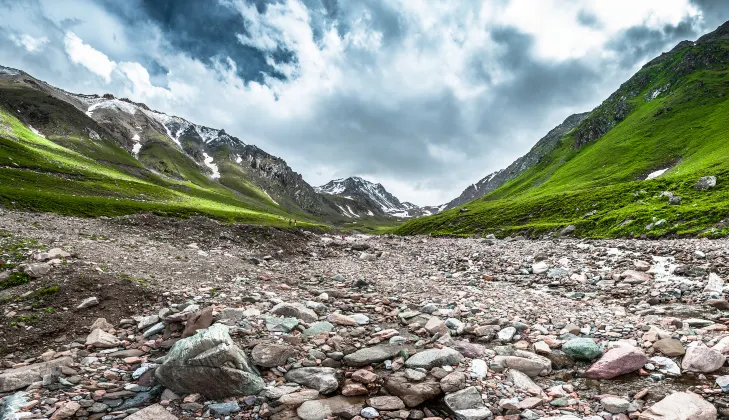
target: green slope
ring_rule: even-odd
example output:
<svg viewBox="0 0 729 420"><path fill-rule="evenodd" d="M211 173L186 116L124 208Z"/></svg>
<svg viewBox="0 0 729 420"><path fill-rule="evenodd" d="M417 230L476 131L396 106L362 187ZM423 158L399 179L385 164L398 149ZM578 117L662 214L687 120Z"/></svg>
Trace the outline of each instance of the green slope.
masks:
<svg viewBox="0 0 729 420"><path fill-rule="evenodd" d="M164 161L179 165L178 170L191 178L179 180L158 175L148 171L125 150L111 144L95 144L87 138L68 135L51 136L47 139L34 133L13 116L0 109L0 201L5 207L82 216L118 215L146 211L175 216L205 215L224 220L271 225L287 226L290 214L266 199L257 200L230 190L186 168L187 162L180 156L166 156ZM155 156L151 151L144 156ZM314 224L303 222L304 226ZM82 154L78 150L89 152Z"/></svg>
<svg viewBox="0 0 729 420"><path fill-rule="evenodd" d="M469 211L463 212L458 208L434 216L412 220L395 230L400 234L426 233L466 235L478 233L492 233L502 236L517 234L539 235L559 231L569 225L577 226L574 235L596 237L684 234L726 235L729 231L722 222L729 214L729 61L729 41L718 36L696 43L682 43L669 53L650 62L592 113L585 121L564 137L547 158L493 192L464 206ZM695 190L693 186L699 178L708 175L718 176L717 187L707 191ZM682 197L681 205L669 205L667 197L660 197L664 190ZM649 173L664 168L672 168L657 179L644 180ZM649 230L645 226L662 219L666 222ZM729 28L718 29L722 36Z"/></svg>

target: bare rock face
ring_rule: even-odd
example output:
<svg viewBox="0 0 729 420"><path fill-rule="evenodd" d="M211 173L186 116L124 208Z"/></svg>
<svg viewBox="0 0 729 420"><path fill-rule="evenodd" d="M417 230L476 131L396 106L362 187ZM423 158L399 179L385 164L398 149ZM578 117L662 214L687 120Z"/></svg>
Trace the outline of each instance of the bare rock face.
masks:
<svg viewBox="0 0 729 420"><path fill-rule="evenodd" d="M227 326L216 324L191 337L178 341L169 352L164 362L156 371L156 376L161 383L168 388L178 393L191 394L199 393L212 399L220 399L236 395L249 395L257 393L263 389L265 385L254 366L250 364L244 351L235 345L230 336Z"/></svg>
<svg viewBox="0 0 729 420"><path fill-rule="evenodd" d="M717 418L717 411L715 407L700 396L690 392L677 392L666 397L640 414L639 420L678 420L682 419L703 420L713 420Z"/></svg>

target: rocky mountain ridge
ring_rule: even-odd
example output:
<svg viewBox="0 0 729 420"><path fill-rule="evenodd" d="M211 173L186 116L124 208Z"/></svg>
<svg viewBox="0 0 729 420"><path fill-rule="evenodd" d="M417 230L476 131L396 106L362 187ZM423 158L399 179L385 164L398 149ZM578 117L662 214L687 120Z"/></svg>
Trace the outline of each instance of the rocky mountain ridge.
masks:
<svg viewBox="0 0 729 420"><path fill-rule="evenodd" d="M402 202L390 193L379 183L375 184L360 177L350 177L330 181L326 184L316 188L319 193L342 198L348 200L336 205L348 216L354 218L365 216L376 216L387 217L408 218L431 214L428 210L419 207L409 202Z"/></svg>

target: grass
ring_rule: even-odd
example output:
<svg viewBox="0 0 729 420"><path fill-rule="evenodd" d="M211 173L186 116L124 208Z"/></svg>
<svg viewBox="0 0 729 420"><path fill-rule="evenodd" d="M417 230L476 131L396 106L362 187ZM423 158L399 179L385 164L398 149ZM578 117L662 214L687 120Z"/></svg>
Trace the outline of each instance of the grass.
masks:
<svg viewBox="0 0 729 420"><path fill-rule="evenodd" d="M686 47L664 60L644 68L574 130L564 136L549 156L488 195L458 208L429 217L412 220L395 229L395 233L408 234L467 235L492 233L501 236L520 234L534 236L558 232L568 225L576 225L574 235L586 237L613 237L681 235L723 236L729 233L725 221L729 215L729 124L729 73L726 68L729 58L727 41L719 41L708 46ZM615 98L619 98L631 112L600 138L579 147L574 146L579 131L615 109ZM707 191L696 190L692 187L701 176L717 175L717 187ZM704 57L708 65L690 72L686 72L687 58ZM670 205L666 197L659 197L664 190L683 198L680 205ZM670 168L664 175L652 180L643 180L650 172ZM645 229L652 221L665 219L666 223L657 228ZM670 86L653 100L645 101L655 90Z"/></svg>
<svg viewBox="0 0 729 420"><path fill-rule="evenodd" d="M206 216L225 221L287 227L291 213L274 205L261 191L256 198L234 191L207 178L190 166L191 160L179 151L171 151L154 142L139 156L143 161L156 159L168 163L167 177L150 172L127 152L109 145L96 147L91 157L63 145L73 145L74 149L84 149L87 139L64 136L44 138L34 133L14 117L0 110L0 203L10 208L79 216L112 216L143 212L175 217ZM321 229L326 228L317 221L296 215L300 227ZM249 185L248 190L256 188Z"/></svg>

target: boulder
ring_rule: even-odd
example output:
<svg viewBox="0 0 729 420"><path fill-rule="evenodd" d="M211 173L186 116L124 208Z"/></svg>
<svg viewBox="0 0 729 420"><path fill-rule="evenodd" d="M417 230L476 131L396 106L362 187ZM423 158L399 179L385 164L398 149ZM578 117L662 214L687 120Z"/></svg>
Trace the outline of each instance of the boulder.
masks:
<svg viewBox="0 0 729 420"><path fill-rule="evenodd" d="M596 362L589 367L583 374L584 377L594 379L611 379L621 375L635 371L643 367L648 359L641 349L630 346L620 346L609 350Z"/></svg>
<svg viewBox="0 0 729 420"><path fill-rule="evenodd" d="M343 358L344 364L354 367L360 367L375 363L379 363L397 356L405 348L401 346L385 344L359 349L355 352L347 355Z"/></svg>
<svg viewBox="0 0 729 420"><path fill-rule="evenodd" d="M70 367L73 363L72 357L63 357L46 362L39 363L8 370L0 371L0 393L13 391L24 388L35 382L42 380L43 376L53 374L61 367Z"/></svg>
<svg viewBox="0 0 729 420"><path fill-rule="evenodd" d="M507 368L511 369L515 369L524 373L532 377L547 375L552 372L551 362L548 358L526 351L516 350L513 355L505 355L507 356L498 355L493 358L493 366L497 368L503 369Z"/></svg>
<svg viewBox="0 0 729 420"><path fill-rule="evenodd" d="M336 376L337 372L334 368L324 367L305 367L291 370L285 374L285 378L289 381L297 383L316 390L322 394L330 394L336 391L339 386L339 381Z"/></svg>
<svg viewBox="0 0 729 420"><path fill-rule="evenodd" d="M264 388L264 383L254 366L250 364L246 355L231 339L227 327L221 324L216 324L191 337L179 340L172 348L161 365L156 370L156 376L163 385L177 393L188 394L198 393L212 399L221 399L231 396L256 394Z"/></svg>
<svg viewBox="0 0 729 420"><path fill-rule="evenodd" d="M666 397L641 413L638 420L683 420L687 419L696 420L715 420L717 417L717 411L713 404L706 401L699 395L689 392L676 392Z"/></svg>
<svg viewBox="0 0 729 420"><path fill-rule="evenodd" d="M420 368L429 369L446 365L456 365L465 359L462 354L451 348L445 347L441 349L430 349L421 351L410 357L405 363L407 367L414 368Z"/></svg>
<svg viewBox="0 0 729 420"><path fill-rule="evenodd" d="M454 414L455 418L459 420L483 420L493 417L491 412L484 403L480 393L475 387L471 386L462 390L449 394L444 397L444 403Z"/></svg>
<svg viewBox="0 0 729 420"><path fill-rule="evenodd" d="M692 346L687 349L682 361L681 368L685 371L703 373L708 373L716 371L722 367L726 360L726 356L715 350L702 345Z"/></svg>

